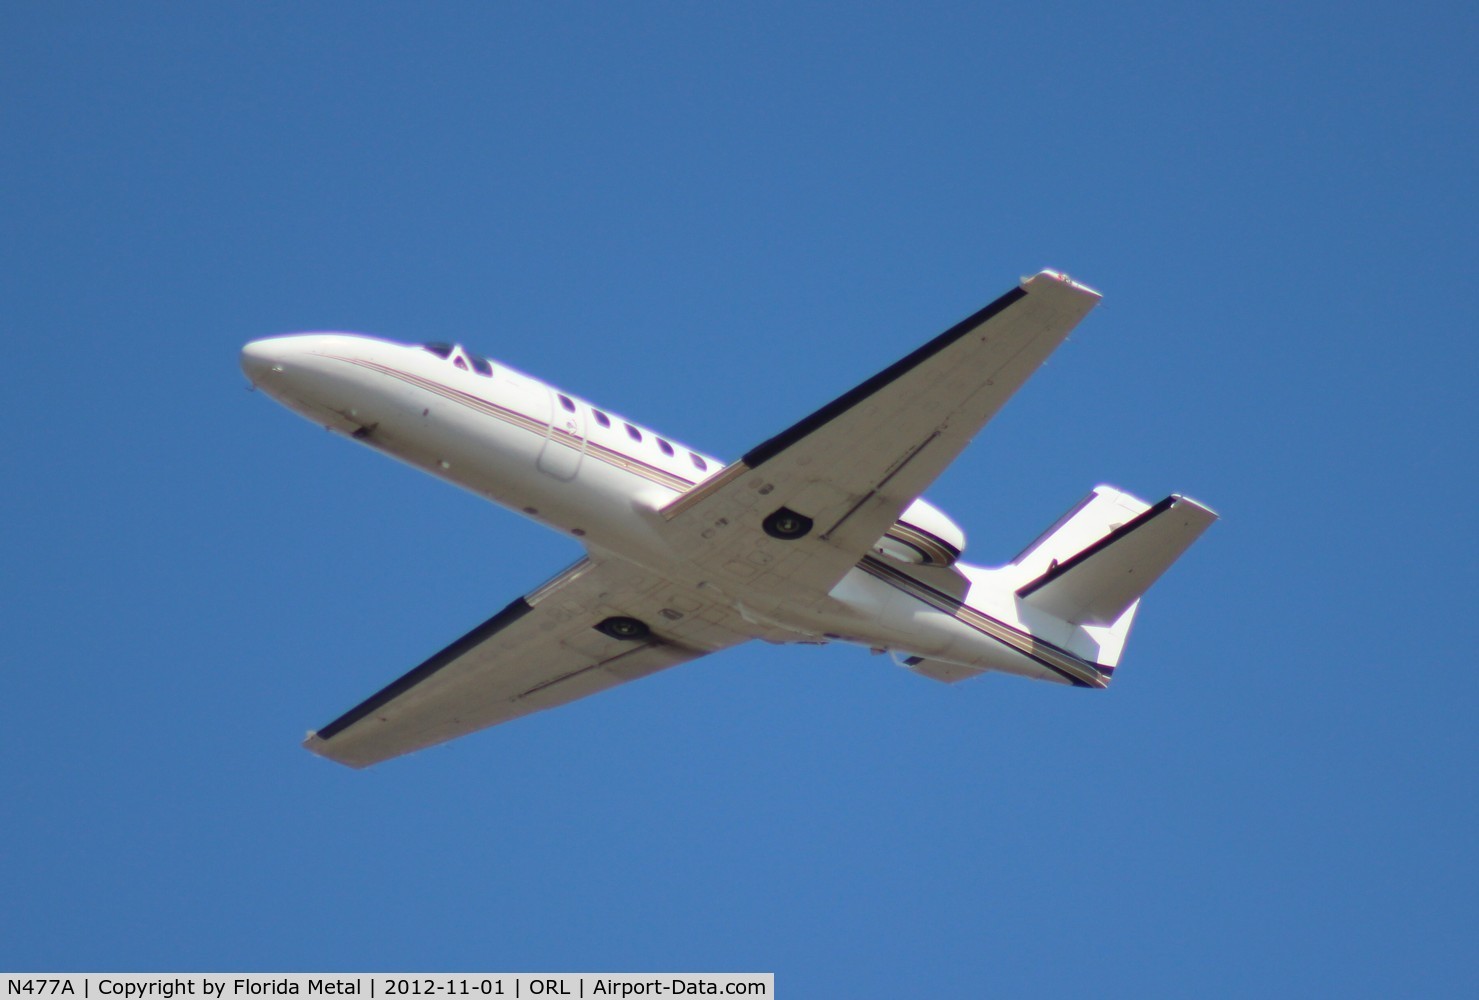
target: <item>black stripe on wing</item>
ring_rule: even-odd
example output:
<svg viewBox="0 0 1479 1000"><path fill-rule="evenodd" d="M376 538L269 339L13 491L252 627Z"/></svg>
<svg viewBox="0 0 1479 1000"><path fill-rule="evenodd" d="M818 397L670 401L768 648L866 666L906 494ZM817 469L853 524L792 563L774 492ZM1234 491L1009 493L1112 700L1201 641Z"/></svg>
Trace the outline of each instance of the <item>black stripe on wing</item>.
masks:
<svg viewBox="0 0 1479 1000"><path fill-rule="evenodd" d="M1026 290L1019 285L905 357L824 406L786 430L757 446L742 457L742 464L753 469L898 379L959 340L963 338L1028 294Z"/></svg>
<svg viewBox="0 0 1479 1000"><path fill-rule="evenodd" d="M326 742L348 727L372 714L393 700L431 677L439 671L497 633L510 626L532 610L532 606L525 597L520 597L498 613L400 678L319 730L316 735Z"/></svg>

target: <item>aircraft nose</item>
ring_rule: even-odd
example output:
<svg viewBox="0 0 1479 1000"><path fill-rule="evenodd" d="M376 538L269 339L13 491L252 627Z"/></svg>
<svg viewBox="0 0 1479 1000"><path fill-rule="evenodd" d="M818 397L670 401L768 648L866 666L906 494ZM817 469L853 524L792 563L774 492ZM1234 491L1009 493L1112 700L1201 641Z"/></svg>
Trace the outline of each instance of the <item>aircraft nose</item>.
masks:
<svg viewBox="0 0 1479 1000"><path fill-rule="evenodd" d="M256 385L268 380L273 374L281 374L283 370L281 345L277 342L281 338L265 338L249 342L242 348L240 360L242 369L250 382Z"/></svg>

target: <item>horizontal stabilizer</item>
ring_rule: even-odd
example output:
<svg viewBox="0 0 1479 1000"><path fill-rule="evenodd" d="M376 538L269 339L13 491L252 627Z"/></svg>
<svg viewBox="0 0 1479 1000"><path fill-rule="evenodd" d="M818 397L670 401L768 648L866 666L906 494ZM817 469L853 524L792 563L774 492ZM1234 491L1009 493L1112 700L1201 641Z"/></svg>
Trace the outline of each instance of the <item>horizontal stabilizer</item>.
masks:
<svg viewBox="0 0 1479 1000"><path fill-rule="evenodd" d="M1116 526L1066 559L1053 558L1041 574L1018 590L1016 595L1027 604L1076 625L1108 625L1114 623L1218 517L1212 510L1189 498L1173 495ZM1062 528L1082 519L1091 507L1102 508L1112 492L1117 498L1134 499L1102 486L1090 497L1093 502L1080 509Z"/></svg>

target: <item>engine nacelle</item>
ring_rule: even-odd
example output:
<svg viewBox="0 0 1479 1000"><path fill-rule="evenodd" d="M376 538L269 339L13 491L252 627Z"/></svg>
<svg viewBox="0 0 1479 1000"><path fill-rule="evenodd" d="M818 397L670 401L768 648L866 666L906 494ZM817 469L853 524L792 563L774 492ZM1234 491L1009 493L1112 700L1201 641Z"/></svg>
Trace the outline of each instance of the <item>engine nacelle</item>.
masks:
<svg viewBox="0 0 1479 1000"><path fill-rule="evenodd" d="M922 499L917 499L904 511L902 516L875 545L875 551L899 562L916 565L948 566L953 564L963 552L966 542L963 530L939 509Z"/></svg>

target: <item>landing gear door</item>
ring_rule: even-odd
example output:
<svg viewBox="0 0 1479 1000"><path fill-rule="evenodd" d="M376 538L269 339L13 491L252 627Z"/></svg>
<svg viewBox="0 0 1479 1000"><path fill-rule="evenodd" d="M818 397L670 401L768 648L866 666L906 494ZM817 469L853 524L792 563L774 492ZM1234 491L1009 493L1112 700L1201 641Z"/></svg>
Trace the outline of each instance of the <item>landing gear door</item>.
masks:
<svg viewBox="0 0 1479 1000"><path fill-rule="evenodd" d="M554 478L563 481L571 481L577 476L586 451L586 415L583 408L568 397L549 387L548 391L549 415L546 439L537 462L539 469Z"/></svg>

